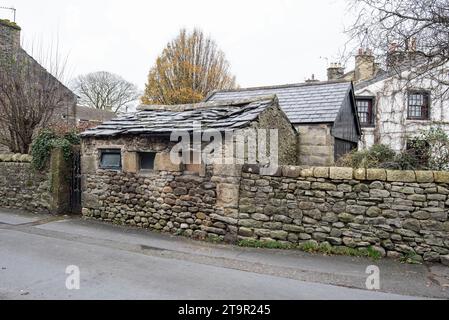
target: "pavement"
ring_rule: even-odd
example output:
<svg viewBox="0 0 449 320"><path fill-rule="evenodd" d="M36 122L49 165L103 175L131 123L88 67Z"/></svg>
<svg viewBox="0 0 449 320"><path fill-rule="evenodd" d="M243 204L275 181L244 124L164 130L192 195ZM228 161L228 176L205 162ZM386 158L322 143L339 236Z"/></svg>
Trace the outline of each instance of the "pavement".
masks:
<svg viewBox="0 0 449 320"><path fill-rule="evenodd" d="M229 245L208 243L139 229L111 225L74 216L61 216L39 215L4 209L0 209L0 299L82 299L124 299L243 300L291 299L300 300L320 299L362 300L449 299L449 268L439 264L417 265L402 264L389 258L376 261L365 258L321 255L292 251L245 248ZM366 290L367 266L377 266L380 271L380 290ZM67 290L67 266L78 266L80 273L80 290Z"/></svg>

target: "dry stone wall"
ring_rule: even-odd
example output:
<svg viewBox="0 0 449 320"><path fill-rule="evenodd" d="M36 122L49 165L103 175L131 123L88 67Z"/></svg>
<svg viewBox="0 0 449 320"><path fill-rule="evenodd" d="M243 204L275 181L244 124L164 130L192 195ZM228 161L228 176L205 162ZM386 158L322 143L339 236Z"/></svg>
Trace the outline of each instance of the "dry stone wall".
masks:
<svg viewBox="0 0 449 320"><path fill-rule="evenodd" d="M37 172L31 168L31 157L27 155L0 155L0 207L6 208L21 209L33 212L44 213L49 213L51 206L51 197L49 176L47 172Z"/></svg>
<svg viewBox="0 0 449 320"><path fill-rule="evenodd" d="M309 241L353 248L361 248L372 247L388 257L398 257L411 254L417 254L427 261L439 261L441 257L449 254L449 224L448 220L449 202L449 172L427 172L372 170L344 168L313 168L285 167L273 176L261 176L255 167L246 167L242 175L239 205L239 239L257 239L263 241L281 241L295 244Z"/></svg>
<svg viewBox="0 0 449 320"><path fill-rule="evenodd" d="M168 159L156 163L154 172L141 173L130 165L136 161L131 156L137 145L142 144L162 155L166 152L161 141L147 139L121 141L124 169L119 171L98 170L98 148L117 141L86 141L83 146L83 214L87 217L120 224L134 226L189 236L200 239L210 238L234 242L246 239L251 239L299 244L310 241L318 244L327 243L336 246L355 248L373 248L385 256L398 257L412 254L428 261L438 261L449 254L449 172L413 171L392 171L380 169L362 169L321 167L311 168L283 166L272 176L261 175L259 166L215 165L206 167L199 173L186 172L179 166L168 165Z"/></svg>
<svg viewBox="0 0 449 320"><path fill-rule="evenodd" d="M88 176L85 182L85 189L83 202L84 206L83 211L84 216L123 225L129 225L191 236L202 239L209 237L224 237L227 227L224 223L217 221L212 221L211 216L215 213L216 193L216 186L209 178L192 175L182 175L178 172L159 172L152 176L140 177L133 173L117 173L100 170L97 174Z"/></svg>

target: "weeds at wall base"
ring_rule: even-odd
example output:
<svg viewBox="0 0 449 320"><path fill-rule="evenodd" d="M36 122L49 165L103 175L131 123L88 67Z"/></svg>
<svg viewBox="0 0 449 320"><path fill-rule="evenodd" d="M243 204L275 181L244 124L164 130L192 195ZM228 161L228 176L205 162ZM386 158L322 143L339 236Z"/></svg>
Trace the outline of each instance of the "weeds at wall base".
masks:
<svg viewBox="0 0 449 320"><path fill-rule="evenodd" d="M358 257L367 257L371 259L376 261L381 258L381 254L377 251L371 247L365 248L361 248L357 249L346 247L340 247L332 246L328 244L323 244L319 245L314 242L306 242L302 244L288 244L280 242L274 241L246 240L242 240L237 244L241 247L262 248L271 249L294 250L298 250L310 253L315 253L327 255L340 255Z"/></svg>

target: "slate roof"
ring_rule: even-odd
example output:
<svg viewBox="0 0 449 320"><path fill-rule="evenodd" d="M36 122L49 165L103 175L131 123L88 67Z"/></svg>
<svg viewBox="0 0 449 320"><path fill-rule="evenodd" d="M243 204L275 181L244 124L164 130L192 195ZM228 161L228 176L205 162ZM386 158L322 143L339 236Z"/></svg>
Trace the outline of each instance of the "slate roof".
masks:
<svg viewBox="0 0 449 320"><path fill-rule="evenodd" d="M82 121L106 121L112 119L116 117L116 114L110 111L97 109L88 107L80 106L76 106L76 118Z"/></svg>
<svg viewBox="0 0 449 320"><path fill-rule="evenodd" d="M260 96L275 94L278 98L280 107L286 114L292 124L309 123L331 123L335 122L337 116L349 92L352 88L352 83L344 81L332 82L322 82L263 87L252 88L232 90L218 91L211 93L206 99L206 101L218 101L247 98L252 98Z"/></svg>
<svg viewBox="0 0 449 320"><path fill-rule="evenodd" d="M137 134L168 134L173 131L180 130L193 131L193 122L201 122L202 130L211 129L222 131L242 128L246 127L252 122L257 119L260 114L269 107L278 103L276 96L266 96L260 98L218 102L211 102L187 105L165 106L140 106L137 112L122 115L117 117L98 126L81 133L81 137L86 137L99 136L97 137Z"/></svg>

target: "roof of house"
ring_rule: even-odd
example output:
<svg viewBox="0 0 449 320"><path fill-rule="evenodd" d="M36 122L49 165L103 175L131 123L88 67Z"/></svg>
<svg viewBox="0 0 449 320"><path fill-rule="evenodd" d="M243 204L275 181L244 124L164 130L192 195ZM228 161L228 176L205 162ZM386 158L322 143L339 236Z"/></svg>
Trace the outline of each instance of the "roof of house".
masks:
<svg viewBox="0 0 449 320"><path fill-rule="evenodd" d="M65 94L74 100L78 99L77 98L76 94L58 79L50 72L43 66L33 57L22 48L19 48L19 54L20 54L26 59L31 62L34 66L38 68L40 72L43 72L49 75L54 82L58 84L59 88L65 92Z"/></svg>
<svg viewBox="0 0 449 320"><path fill-rule="evenodd" d="M114 112L87 107L81 106L76 106L76 118L82 121L101 121L101 122L113 119L117 116Z"/></svg>
<svg viewBox="0 0 449 320"><path fill-rule="evenodd" d="M349 92L352 88L352 83L345 81L330 81L328 82L319 82L296 84L292 84L277 86L260 87L212 92L206 99L206 101L220 101L255 97L274 94L278 97L280 106L293 124L308 123L334 123Z"/></svg>
<svg viewBox="0 0 449 320"><path fill-rule="evenodd" d="M182 130L190 132L194 131L194 123L200 124L202 130L212 129L223 131L244 128L257 119L260 114L269 107L278 104L276 96L266 96L254 99L243 99L231 101L215 102L208 102L196 104L169 106L140 106L138 111L118 116L118 117L86 131L81 134L82 137L103 136L112 136L134 134L167 134L175 131Z"/></svg>

